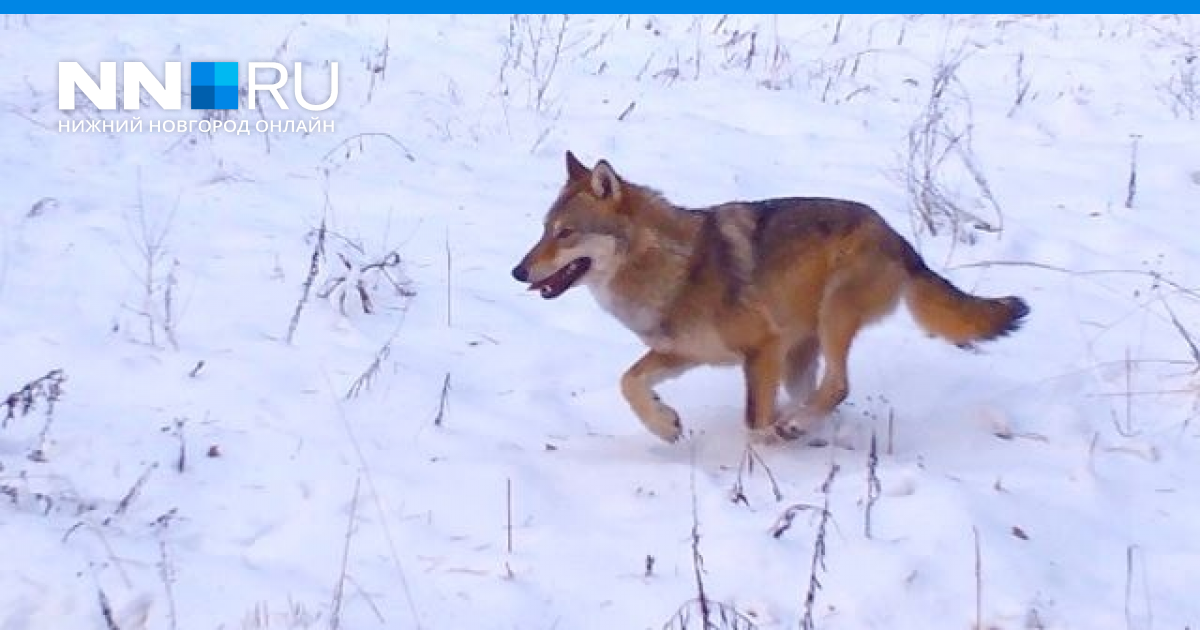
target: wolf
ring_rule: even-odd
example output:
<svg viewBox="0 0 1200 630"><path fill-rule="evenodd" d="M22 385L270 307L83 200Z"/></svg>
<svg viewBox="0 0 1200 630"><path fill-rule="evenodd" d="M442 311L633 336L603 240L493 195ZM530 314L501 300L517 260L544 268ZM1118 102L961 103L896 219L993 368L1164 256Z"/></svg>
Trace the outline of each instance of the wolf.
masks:
<svg viewBox="0 0 1200 630"><path fill-rule="evenodd" d="M930 269L913 247L868 205L847 199L798 197L733 202L697 209L676 206L655 190L623 178L605 159L588 168L570 151L565 152L566 181L544 219L541 237L510 273L549 300L576 286L588 286L597 303L639 337L649 350L621 376L621 391L634 413L651 433L670 443L683 433L679 414L655 393L655 386L698 365L742 366L745 383L745 423L752 434L767 440L798 438L835 409L849 394L847 360L854 338L862 329L888 315L902 299L926 332L963 348L1017 331L1031 310L1021 297L985 298L966 293ZM776 405L781 385L789 395L787 406Z"/></svg>

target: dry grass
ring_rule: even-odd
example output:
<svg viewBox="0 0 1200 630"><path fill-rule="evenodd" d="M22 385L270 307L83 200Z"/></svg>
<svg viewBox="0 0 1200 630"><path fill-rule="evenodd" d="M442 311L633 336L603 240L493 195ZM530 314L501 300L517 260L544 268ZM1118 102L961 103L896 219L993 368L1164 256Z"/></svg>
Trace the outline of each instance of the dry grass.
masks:
<svg viewBox="0 0 1200 630"><path fill-rule="evenodd" d="M145 322L146 343L157 348L163 337L172 348L178 350L176 332L178 317L175 294L178 284L179 261L171 258L167 241L179 204L178 198L160 221L153 221L144 199L140 169L137 174L137 197L132 214L127 213L125 217L126 228L137 255L137 262L134 273L140 288L141 299L139 306L129 308Z"/></svg>
<svg viewBox="0 0 1200 630"><path fill-rule="evenodd" d="M19 417L26 417L38 406L43 407L44 417L43 425L39 433L37 443L27 456L31 461L42 462L47 461L47 448L49 433L53 423L55 407L63 395L63 384L66 379L65 373L61 368L52 370L26 384L6 397L3 404L5 414L0 428L7 428L10 422Z"/></svg>
<svg viewBox="0 0 1200 630"><path fill-rule="evenodd" d="M907 134L901 172L914 222L914 233L926 232L935 237L948 230L956 242L973 243L977 232L999 233L1003 228L1003 214L972 146L972 109L969 95L958 77L959 68L970 56L964 48L947 51L931 70L928 92L922 107ZM973 202L991 213L992 219L984 219L977 210L969 209L958 191L957 178L969 180L974 188Z"/></svg>
<svg viewBox="0 0 1200 630"><path fill-rule="evenodd" d="M838 464L831 464L826 478L821 488L824 498L819 525L814 540L810 566L809 578L803 605L803 614L800 625L802 630L815 630L815 623L813 617L817 592L822 588L818 573L826 571L825 561L827 528L831 518L829 507L829 501L832 490L832 485L839 470Z"/></svg>

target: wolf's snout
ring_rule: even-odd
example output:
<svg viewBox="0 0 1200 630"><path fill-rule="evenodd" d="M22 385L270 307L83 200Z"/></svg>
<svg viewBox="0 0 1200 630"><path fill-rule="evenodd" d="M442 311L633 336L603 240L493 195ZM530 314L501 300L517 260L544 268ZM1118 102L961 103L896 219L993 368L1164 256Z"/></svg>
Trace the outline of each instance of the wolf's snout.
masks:
<svg viewBox="0 0 1200 630"><path fill-rule="evenodd" d="M512 274L513 278L520 282L527 282L529 279L529 271L524 265L518 265L512 269Z"/></svg>

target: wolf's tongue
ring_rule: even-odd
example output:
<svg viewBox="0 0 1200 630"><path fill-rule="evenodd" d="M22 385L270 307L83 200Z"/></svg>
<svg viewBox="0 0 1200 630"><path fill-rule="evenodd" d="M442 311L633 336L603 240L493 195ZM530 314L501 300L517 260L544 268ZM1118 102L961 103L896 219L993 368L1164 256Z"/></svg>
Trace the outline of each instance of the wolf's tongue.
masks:
<svg viewBox="0 0 1200 630"><path fill-rule="evenodd" d="M543 299L551 299L559 296L568 289L583 275L590 269L591 260L587 258L581 258L573 261L547 277L530 285L529 290L539 290Z"/></svg>

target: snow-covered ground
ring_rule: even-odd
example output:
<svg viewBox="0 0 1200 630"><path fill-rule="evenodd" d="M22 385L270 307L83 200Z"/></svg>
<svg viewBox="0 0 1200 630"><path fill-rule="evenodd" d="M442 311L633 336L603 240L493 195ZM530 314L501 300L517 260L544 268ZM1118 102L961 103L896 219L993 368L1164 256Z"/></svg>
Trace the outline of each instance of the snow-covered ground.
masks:
<svg viewBox="0 0 1200 630"><path fill-rule="evenodd" d="M701 628L694 550L714 617L734 609L759 628L797 627L804 617L823 505L829 506L811 618L816 628L1180 628L1200 626L1200 381L1191 341L1200 342L1200 61L1200 22L1184 17L570 17L71 17L5 16L0 41L0 397L57 368L66 375L44 440L45 396L0 428L0 629L489 628ZM831 195L869 201L959 286L988 295L1022 294L1034 309L1025 329L972 355L926 338L903 313L868 331L854 349L851 397L813 443L757 446L755 467L746 471L740 370L699 370L662 387L692 434L680 445L661 444L628 412L616 382L642 347L581 290L546 303L509 278L509 270L539 233L541 216L562 181L565 148L691 205L781 195ZM324 100L328 61L340 62L340 99L321 116L336 132L303 134L58 133L60 120L198 117L202 112L59 112L57 61L77 60L94 73L100 60L304 62L309 102ZM929 105L935 75L958 62L940 102L950 132L971 131L937 170L955 201L999 230L928 233L909 211L907 133ZM343 307L316 294L346 269L361 275L375 312L364 314L352 286ZM323 221L324 255L290 343L286 342ZM311 113L268 105L263 120L310 120ZM877 439L878 497L869 502L871 436ZM789 529L772 535L782 513L799 504ZM962 166L967 156L988 184L985 192ZM1135 140L1137 188L1127 205ZM240 109L233 120L259 121L260 112Z"/></svg>

